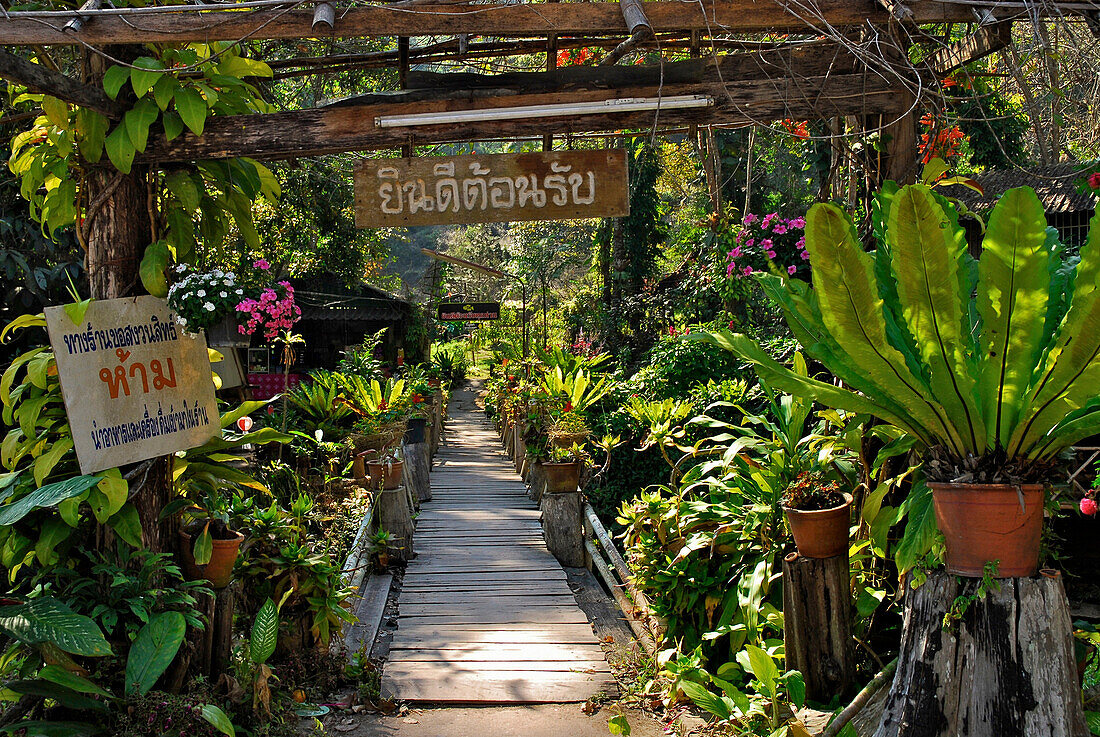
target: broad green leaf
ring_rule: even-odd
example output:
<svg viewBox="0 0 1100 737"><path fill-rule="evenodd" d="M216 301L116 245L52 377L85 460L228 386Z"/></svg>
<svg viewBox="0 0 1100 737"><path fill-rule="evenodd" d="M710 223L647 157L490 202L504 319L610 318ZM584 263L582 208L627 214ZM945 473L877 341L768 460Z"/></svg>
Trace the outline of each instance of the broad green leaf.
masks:
<svg viewBox="0 0 1100 737"><path fill-rule="evenodd" d="M108 520L107 524L111 526L122 540L136 549L143 549L143 541L141 521L136 507L128 501L119 511Z"/></svg>
<svg viewBox="0 0 1100 737"><path fill-rule="evenodd" d="M235 737L235 730L231 721L225 713L218 707L211 704L207 704L202 707L201 716L218 731L230 737Z"/></svg>
<svg viewBox="0 0 1100 737"><path fill-rule="evenodd" d="M625 716L621 714L611 718L608 723L609 734L629 736L631 733L631 728Z"/></svg>
<svg viewBox="0 0 1100 737"><path fill-rule="evenodd" d="M968 311L972 287L961 275L965 270L963 263L967 255L964 233L948 216L926 188L918 186L903 187L894 200L890 215L887 237L902 317L910 334L915 338L923 363L930 368L930 389L969 452L980 455L986 448L986 431L975 396L976 387L973 338L970 329Z"/></svg>
<svg viewBox="0 0 1100 737"><path fill-rule="evenodd" d="M177 137L183 130L184 124L180 116L175 111L166 111L162 118L162 122L166 141L171 141Z"/></svg>
<svg viewBox="0 0 1100 737"><path fill-rule="evenodd" d="M39 677L70 689L76 692L102 696L111 699L111 694L93 682L58 665L46 665L38 673Z"/></svg>
<svg viewBox="0 0 1100 737"><path fill-rule="evenodd" d="M181 87L176 93L174 99L175 108L183 122L195 135L202 136L208 111L207 103L198 90L191 87Z"/></svg>
<svg viewBox="0 0 1100 737"><path fill-rule="evenodd" d="M125 673L126 693L144 695L151 689L171 664L177 653L186 633L186 622L182 613L175 611L169 611L158 614L142 627L130 648Z"/></svg>
<svg viewBox="0 0 1100 737"><path fill-rule="evenodd" d="M124 124L118 124L105 140L105 148L112 163L118 170L125 174L129 174L136 151L128 135Z"/></svg>
<svg viewBox="0 0 1100 737"><path fill-rule="evenodd" d="M130 70L131 85L137 97L142 98L164 75L164 65L160 60L149 57L138 57L133 63L134 68Z"/></svg>
<svg viewBox="0 0 1100 737"><path fill-rule="evenodd" d="M1046 433L1072 412L1083 406L1096 395L1095 388L1100 376L1100 332L1094 328L1100 323L1100 214L1092 218L1088 239L1080 251L1080 260L1074 279L1074 288L1068 309L1037 372L1026 401L1027 409L1008 445L1009 454L1021 453L1028 454ZM1063 442L1052 445L1048 455L1067 446Z"/></svg>
<svg viewBox="0 0 1100 737"><path fill-rule="evenodd" d="M210 560L212 556L212 537L209 531L209 523L207 523L203 530L195 540L193 551L193 556L197 565L206 565Z"/></svg>
<svg viewBox="0 0 1100 737"><path fill-rule="evenodd" d="M85 108L76 108L77 142L81 155L92 164L98 163L103 154L103 140L107 135L107 130L110 126L110 121L97 112L92 111Z"/></svg>
<svg viewBox="0 0 1100 737"><path fill-rule="evenodd" d="M275 604L269 597L257 613L252 626L249 651L252 659L256 664L264 664L275 651L278 636L279 620L279 614Z"/></svg>
<svg viewBox="0 0 1100 737"><path fill-rule="evenodd" d="M194 214L199 207L201 199L200 192L195 182L188 172L180 170L169 174L165 180L165 185L189 214Z"/></svg>
<svg viewBox="0 0 1100 737"><path fill-rule="evenodd" d="M180 86L177 80L171 74L163 74L155 83L153 87L154 99L160 110L165 111L174 97L175 92Z"/></svg>
<svg viewBox="0 0 1100 737"><path fill-rule="evenodd" d="M146 247L145 253L139 267L139 275L146 290L153 296L163 298L167 296L168 287L165 273L169 263L169 256L167 244L163 240L159 240Z"/></svg>
<svg viewBox="0 0 1100 737"><path fill-rule="evenodd" d="M699 708L724 720L730 718L731 714L726 704L717 696L704 686L695 682L685 680L679 683L680 688Z"/></svg>
<svg viewBox="0 0 1100 737"><path fill-rule="evenodd" d="M119 92L123 86L130 78L130 70L126 67L116 65L111 67L105 72L103 80L104 90L111 99L116 99Z"/></svg>
<svg viewBox="0 0 1100 737"><path fill-rule="evenodd" d="M238 56L224 56L218 64L218 69L221 74L237 78L256 77L272 77L272 71L268 65L260 61Z"/></svg>
<svg viewBox="0 0 1100 737"><path fill-rule="evenodd" d="M921 481L916 483L902 506L907 515L906 527L902 538L895 553L895 561L900 575L914 567L932 548L938 529L936 522L931 490Z"/></svg>
<svg viewBox="0 0 1100 737"><path fill-rule="evenodd" d="M66 687L47 680L20 680L7 683L7 688L17 693L51 699L57 702L60 706L77 711L105 712L108 708L106 704Z"/></svg>
<svg viewBox="0 0 1100 737"><path fill-rule="evenodd" d="M257 411L269 404L275 400L265 400L261 401L249 401L243 402L235 409L221 416L221 428L228 428L234 425L238 419Z"/></svg>
<svg viewBox="0 0 1100 737"><path fill-rule="evenodd" d="M77 496L100 483L102 479L96 476L87 475L68 479L47 485L35 490L13 503L0 507L0 527L14 524L22 519L34 509L53 506L64 500Z"/></svg>
<svg viewBox="0 0 1100 737"><path fill-rule="evenodd" d="M21 642L32 645L43 643L52 643L67 653L91 657L101 657L111 654L111 649L97 624L87 616L76 614L63 603L50 597L40 597L19 605L0 607L0 629Z"/></svg>
<svg viewBox="0 0 1100 737"><path fill-rule="evenodd" d="M46 94L43 98L41 105L43 111L47 118L53 125L63 129L67 128L69 123L69 109L67 103Z"/></svg>
<svg viewBox="0 0 1100 737"><path fill-rule="evenodd" d="M92 297L78 302L65 304L63 308L66 314L75 326L83 322L87 310L93 301Z"/></svg>
<svg viewBox="0 0 1100 737"><path fill-rule="evenodd" d="M994 447L1005 448L1017 426L1028 387L1043 350L1041 342L1049 299L1048 286L1051 254L1047 246L1045 212L1034 191L1027 187L1008 190L1000 199L989 219L980 260L977 301L981 324L980 347L984 357L979 392L984 418Z"/></svg>
<svg viewBox="0 0 1100 737"><path fill-rule="evenodd" d="M99 472L101 478L97 488L107 499L106 513L109 518L118 512L127 501L129 490L128 482L121 475L118 469Z"/></svg>
<svg viewBox="0 0 1100 737"><path fill-rule="evenodd" d="M136 151L144 151L147 143L149 128L159 115L159 110L155 102L149 99L140 99L134 107L124 115L123 123L128 137Z"/></svg>
<svg viewBox="0 0 1100 737"><path fill-rule="evenodd" d="M775 693L780 674L774 659L768 653L756 646L751 644L745 646L750 669L754 676L764 687L770 695Z"/></svg>
<svg viewBox="0 0 1100 737"><path fill-rule="evenodd" d="M787 672L783 677L789 699L792 704L797 708L801 709L805 702L806 687L804 679L800 672L792 670Z"/></svg>
<svg viewBox="0 0 1100 737"><path fill-rule="evenodd" d="M62 519L52 518L47 520L41 525L35 545L35 556L41 565L45 566L56 565L57 558L54 548L72 534L72 529Z"/></svg>
<svg viewBox="0 0 1100 737"><path fill-rule="evenodd" d="M70 436L60 438L51 446L49 450L35 459L33 466L33 474L36 486L40 486L58 464L73 448L73 440Z"/></svg>
<svg viewBox="0 0 1100 737"><path fill-rule="evenodd" d="M874 275L872 259L862 248L846 215L837 207L823 202L813 206L807 215L806 246L811 255L815 289L819 302L823 322L835 341L847 351L854 369L872 381L911 415L911 422L942 438L956 451L962 447L961 440L946 419L943 408L930 398L922 380L912 374L902 353L888 341L883 304Z"/></svg>

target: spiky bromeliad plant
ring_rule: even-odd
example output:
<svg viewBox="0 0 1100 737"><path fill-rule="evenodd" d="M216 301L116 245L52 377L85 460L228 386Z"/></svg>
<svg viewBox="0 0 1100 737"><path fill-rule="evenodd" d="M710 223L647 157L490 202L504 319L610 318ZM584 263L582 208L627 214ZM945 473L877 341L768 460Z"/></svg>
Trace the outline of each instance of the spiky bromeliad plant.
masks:
<svg viewBox="0 0 1100 737"><path fill-rule="evenodd" d="M827 406L873 415L912 434L927 451L925 469L930 480L949 481L964 477L972 483L1017 483L1041 480L1048 464L1061 450L1100 431L1100 228L1093 227L1078 261L1066 260L1035 193L1027 187L1005 192L990 217L979 260L971 258L953 206L921 184L899 188L891 183L876 199L876 253L865 253L847 216L832 204L817 204L808 212L806 234L815 285L767 274L760 277L766 292L781 308L797 340L848 387L843 388L801 376L774 361L746 336L724 332L709 337L750 362L770 386L793 393L808 394Z"/></svg>

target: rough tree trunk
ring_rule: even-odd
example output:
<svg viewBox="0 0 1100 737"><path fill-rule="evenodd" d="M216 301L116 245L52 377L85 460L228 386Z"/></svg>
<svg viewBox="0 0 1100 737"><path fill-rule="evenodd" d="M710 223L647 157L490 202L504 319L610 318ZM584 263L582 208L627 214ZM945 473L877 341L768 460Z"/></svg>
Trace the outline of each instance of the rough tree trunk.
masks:
<svg viewBox="0 0 1100 737"><path fill-rule="evenodd" d="M843 694L851 685L854 668L852 648L849 562L847 553L827 559L806 558L793 553L783 560L783 576L784 642L787 668L800 671L804 677L807 696L816 701L827 702L835 695Z"/></svg>
<svg viewBox="0 0 1100 737"><path fill-rule="evenodd" d="M919 588L907 591L901 645L896 675L875 737L1084 737L1088 735L1076 672L1068 603L1058 575L999 580L1000 588L970 602L960 618L944 626L944 616L958 597L973 597L981 582L936 572Z"/></svg>

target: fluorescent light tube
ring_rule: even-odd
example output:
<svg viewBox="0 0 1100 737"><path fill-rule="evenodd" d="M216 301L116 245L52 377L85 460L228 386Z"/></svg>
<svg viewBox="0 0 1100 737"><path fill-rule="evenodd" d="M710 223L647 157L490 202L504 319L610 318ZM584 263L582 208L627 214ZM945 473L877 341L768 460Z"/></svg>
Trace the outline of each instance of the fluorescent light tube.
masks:
<svg viewBox="0 0 1100 737"><path fill-rule="evenodd" d="M567 104L523 106L385 116L375 117L375 126L385 128L516 119L541 118L573 115L699 108L713 106L713 101L710 97L699 95L683 95L660 98L625 98Z"/></svg>

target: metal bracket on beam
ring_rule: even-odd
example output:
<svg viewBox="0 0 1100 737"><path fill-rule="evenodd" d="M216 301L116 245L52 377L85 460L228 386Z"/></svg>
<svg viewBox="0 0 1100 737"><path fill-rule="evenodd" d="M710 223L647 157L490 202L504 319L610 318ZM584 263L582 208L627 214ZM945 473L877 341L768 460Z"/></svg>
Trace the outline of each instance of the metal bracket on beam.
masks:
<svg viewBox="0 0 1100 737"><path fill-rule="evenodd" d="M914 17L913 11L905 2L905 0L878 0L880 6L889 12L892 18L899 22L911 21Z"/></svg>
<svg viewBox="0 0 1100 737"><path fill-rule="evenodd" d="M640 43L653 39L655 35L652 27L645 14L640 0L620 0L620 9L631 36L616 47L600 62L601 67L613 65Z"/></svg>
<svg viewBox="0 0 1100 737"><path fill-rule="evenodd" d="M90 19L85 16L79 16L72 19L65 24L62 29L64 33L79 33L83 28L85 22ZM99 8L101 4L101 0L86 0L79 9L77 13Z"/></svg>
<svg viewBox="0 0 1100 737"><path fill-rule="evenodd" d="M320 32L330 32L334 30L335 22L335 7L329 3L320 3L315 6L312 24L312 30Z"/></svg>

